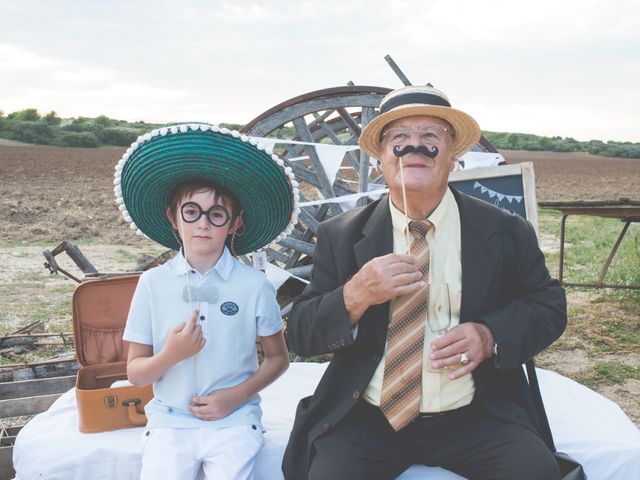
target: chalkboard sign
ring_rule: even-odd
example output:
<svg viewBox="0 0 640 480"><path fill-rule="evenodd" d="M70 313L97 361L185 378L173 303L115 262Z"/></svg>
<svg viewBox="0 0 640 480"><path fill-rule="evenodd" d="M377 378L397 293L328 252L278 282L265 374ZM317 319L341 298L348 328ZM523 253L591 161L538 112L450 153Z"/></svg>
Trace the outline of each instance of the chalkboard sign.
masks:
<svg viewBox="0 0 640 480"><path fill-rule="evenodd" d="M535 193L535 181L533 165L530 161L525 163L501 166L490 168L457 171L450 173L449 184L460 191L508 210L512 210L530 221L538 233L537 216L537 209Z"/></svg>

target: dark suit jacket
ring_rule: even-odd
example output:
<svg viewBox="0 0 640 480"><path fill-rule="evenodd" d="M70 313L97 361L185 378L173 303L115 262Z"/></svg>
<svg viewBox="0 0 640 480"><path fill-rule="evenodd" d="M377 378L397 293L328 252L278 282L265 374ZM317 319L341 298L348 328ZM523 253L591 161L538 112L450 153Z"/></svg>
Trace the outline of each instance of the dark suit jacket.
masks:
<svg viewBox="0 0 640 480"><path fill-rule="evenodd" d="M563 288L549 276L533 227L521 217L452 189L459 207L461 224L462 294L460 320L484 323L489 327L499 347L499 357L484 361L473 373L476 389L475 398L495 415L536 430L536 424L530 415L522 364L540 352L560 336L566 325L566 300ZM289 343L299 355L308 356L333 352L334 356L313 395L300 401L292 431L283 461L283 471L287 480L306 479L313 452L313 441L337 424L355 404L366 388L383 354L389 317L389 302L370 307L359 321L357 338L353 340L343 299L343 286L368 260L392 252L393 238L390 212L386 197L365 207L353 210L322 223L318 230L312 281L295 302L288 319L287 334ZM504 230L507 221L512 222L511 235ZM508 248L510 253L505 262L505 252Z"/></svg>

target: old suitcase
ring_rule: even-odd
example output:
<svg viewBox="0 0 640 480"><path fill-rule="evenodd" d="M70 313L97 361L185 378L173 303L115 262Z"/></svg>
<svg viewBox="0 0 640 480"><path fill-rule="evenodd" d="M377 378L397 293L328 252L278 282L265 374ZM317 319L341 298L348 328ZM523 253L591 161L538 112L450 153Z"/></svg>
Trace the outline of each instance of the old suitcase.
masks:
<svg viewBox="0 0 640 480"><path fill-rule="evenodd" d="M130 304L139 278L138 274L88 280L79 284L73 295L73 324L76 355L81 367L77 375L76 392L79 417L79 430L84 433L93 433L145 425L146 421L144 406L152 399L152 385L141 387L134 386L112 387L113 382L126 379L126 363L128 344L121 340Z"/></svg>

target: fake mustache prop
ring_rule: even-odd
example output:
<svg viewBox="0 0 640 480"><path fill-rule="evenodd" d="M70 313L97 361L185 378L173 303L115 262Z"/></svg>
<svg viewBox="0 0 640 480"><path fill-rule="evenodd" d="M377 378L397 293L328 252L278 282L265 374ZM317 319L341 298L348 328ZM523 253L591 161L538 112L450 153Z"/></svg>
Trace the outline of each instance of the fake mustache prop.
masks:
<svg viewBox="0 0 640 480"><path fill-rule="evenodd" d="M406 145L404 148L400 148L400 146L393 146L393 154L397 157L401 157L409 153L418 153L423 155L429 158L434 158L439 154L439 150L436 145L430 149L424 145L420 145L416 147L412 145Z"/></svg>

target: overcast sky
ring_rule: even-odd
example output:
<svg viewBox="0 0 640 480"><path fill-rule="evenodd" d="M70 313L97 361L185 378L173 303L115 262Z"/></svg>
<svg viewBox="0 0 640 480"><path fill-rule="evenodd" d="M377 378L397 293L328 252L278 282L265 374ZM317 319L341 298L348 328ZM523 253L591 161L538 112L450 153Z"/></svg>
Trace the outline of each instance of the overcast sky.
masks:
<svg viewBox="0 0 640 480"><path fill-rule="evenodd" d="M390 53L413 84L430 82L447 93L453 104L474 116L484 130L518 132L602 140L640 141L640 3L636 0L482 0L429 0L203 1L0 0L0 109L6 113L32 107L44 112L54 110L63 117L106 115L113 118L154 122L199 120L243 124L282 101L315 90L353 83L395 88L403 85L382 57Z"/></svg>

